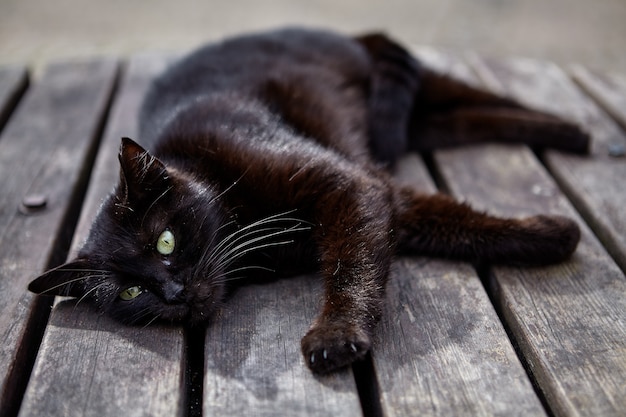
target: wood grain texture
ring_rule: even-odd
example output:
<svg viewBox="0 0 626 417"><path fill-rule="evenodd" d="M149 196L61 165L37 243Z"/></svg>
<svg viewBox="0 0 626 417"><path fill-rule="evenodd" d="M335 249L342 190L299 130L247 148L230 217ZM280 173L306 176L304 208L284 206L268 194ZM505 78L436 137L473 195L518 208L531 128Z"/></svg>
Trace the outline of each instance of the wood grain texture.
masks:
<svg viewBox="0 0 626 417"><path fill-rule="evenodd" d="M305 276L261 285L252 285L241 288L227 304L207 330L205 349L204 415L235 416L266 416L287 415L291 416L322 415L352 416L361 414L358 395L352 373L348 370L325 376L314 376L308 369L300 352L300 341L318 312L322 293L321 277Z"/></svg>
<svg viewBox="0 0 626 417"><path fill-rule="evenodd" d="M385 416L421 416L425 415L448 416L504 415L509 416L546 415L529 381L480 282L470 266L435 260L417 259L402 259L395 266L395 272L390 283L384 321L372 355L379 383Z"/></svg>
<svg viewBox="0 0 626 417"><path fill-rule="evenodd" d="M437 152L435 160L452 194L468 201L476 207L502 216L522 216L541 213L563 214L577 219L582 227L582 240L578 250L570 261L552 267L519 269L499 267L491 270L490 289L497 304L552 412L558 416L576 416L621 415L626 406L623 388L626 376L626 282L624 275L563 195L555 182L527 148L490 145L459 150ZM485 79L499 82L503 91L511 92L513 84L530 97L557 103L554 94L540 89L534 90L526 83L517 79L512 72L494 72L487 73ZM542 72L525 65L526 80L538 78L543 86L550 89L553 83L546 81ZM479 70L491 67L483 63Z"/></svg>
<svg viewBox="0 0 626 417"><path fill-rule="evenodd" d="M499 415L513 416L546 415L522 367L474 269L467 264L420 258L404 258L396 262L389 286L386 306L372 355L380 389L383 411L386 416L418 416L429 415L452 416ZM421 190L435 191L419 158L412 156L402 160L396 174L402 183L411 184Z"/></svg>
<svg viewBox="0 0 626 417"><path fill-rule="evenodd" d="M583 239L572 261L554 267L521 269L495 268L492 272L491 290L532 371L549 403L555 415L619 415L623 409L623 384L625 380L626 329L624 325L626 306L626 287L623 275L590 231L583 223ZM474 177L482 187L474 187L470 182L473 170L461 162L444 170L455 196L466 199L476 206L487 205L494 214L511 216L541 213L566 214L581 221L546 173L542 170L530 152L513 152L506 148L491 147L464 153L462 159L472 165L482 164L481 172Z"/></svg>
<svg viewBox="0 0 626 417"><path fill-rule="evenodd" d="M626 129L626 77L624 74L612 73L603 73L590 70L580 65L576 65L571 68L571 73L576 81L594 100L598 102L609 115L619 122L622 128Z"/></svg>
<svg viewBox="0 0 626 417"><path fill-rule="evenodd" d="M28 83L28 75L25 68L19 67L2 67L0 70L0 133L5 124L23 93L27 87Z"/></svg>
<svg viewBox="0 0 626 417"><path fill-rule="evenodd" d="M182 329L177 327L153 326L145 329L121 325L97 314L89 307L71 300L57 303L52 313L24 400L20 415L77 416L144 416L148 415L179 416L186 413L183 358L184 346ZM138 58L131 61L116 99L97 161L73 245L73 253L84 239L100 202L116 183L119 167L116 159L121 136L136 134L136 112L150 79L164 68L165 59Z"/></svg>
<svg viewBox="0 0 626 417"><path fill-rule="evenodd" d="M593 138L592 155L588 157L574 156L551 151L545 153L545 162L560 185L624 271L626 271L626 192L622 179L626 178L626 157L617 158L610 156L610 148L617 145L626 147L626 135L615 122L578 88L565 72L553 64L531 60L517 59L506 61L492 61L484 60L478 67L482 73L489 72L489 77L496 80L506 92L533 106L575 121L592 134Z"/></svg>
<svg viewBox="0 0 626 417"><path fill-rule="evenodd" d="M182 329L155 327L145 329L123 326L106 317L97 315L88 305L76 305L73 300L60 302L55 305L19 416L180 416L184 415L184 377L182 367L183 338Z"/></svg>
<svg viewBox="0 0 626 417"><path fill-rule="evenodd" d="M37 342L37 333L41 331L39 320L45 322L48 312L35 309L35 297L27 291L27 284L46 268L58 261L59 249L67 250L66 228L70 226L72 213L76 211L80 203L74 196L85 183L84 171L90 164L90 156L96 149L100 125L105 116L113 87L117 67L114 62L106 61L51 66L30 90L4 130L0 142L0 294L0 336L3 342L0 348L0 381L2 409L15 407L28 376ZM44 195L46 202L45 208L31 215L20 214L19 208L24 197L32 194Z"/></svg>

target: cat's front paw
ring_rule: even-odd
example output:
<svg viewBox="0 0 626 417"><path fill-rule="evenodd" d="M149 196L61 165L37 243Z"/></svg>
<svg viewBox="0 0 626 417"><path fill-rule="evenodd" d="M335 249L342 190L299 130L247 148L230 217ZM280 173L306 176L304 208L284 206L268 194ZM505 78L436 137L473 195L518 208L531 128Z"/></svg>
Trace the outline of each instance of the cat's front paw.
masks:
<svg viewBox="0 0 626 417"><path fill-rule="evenodd" d="M369 335L364 331L356 326L349 326L334 324L314 326L303 338L301 342L301 349L308 367L314 372L320 374L329 373L349 365L355 361L363 359L371 347L371 341Z"/></svg>

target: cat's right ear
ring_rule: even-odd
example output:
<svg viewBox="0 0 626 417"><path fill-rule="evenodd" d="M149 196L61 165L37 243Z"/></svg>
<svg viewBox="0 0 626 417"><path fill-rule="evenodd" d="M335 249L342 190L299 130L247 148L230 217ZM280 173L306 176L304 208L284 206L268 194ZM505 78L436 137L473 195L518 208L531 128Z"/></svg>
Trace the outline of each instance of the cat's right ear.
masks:
<svg viewBox="0 0 626 417"><path fill-rule="evenodd" d="M89 264L86 260L77 259L52 269L35 278L28 286L28 290L36 294L78 297L82 296L82 285L79 285L81 281L94 273Z"/></svg>
<svg viewBox="0 0 626 417"><path fill-rule="evenodd" d="M167 171L163 163L134 141L128 138L122 138L119 154L120 169L120 187L123 193L123 201L127 204L130 200L139 199L149 194L160 194L169 187L168 175Z"/></svg>

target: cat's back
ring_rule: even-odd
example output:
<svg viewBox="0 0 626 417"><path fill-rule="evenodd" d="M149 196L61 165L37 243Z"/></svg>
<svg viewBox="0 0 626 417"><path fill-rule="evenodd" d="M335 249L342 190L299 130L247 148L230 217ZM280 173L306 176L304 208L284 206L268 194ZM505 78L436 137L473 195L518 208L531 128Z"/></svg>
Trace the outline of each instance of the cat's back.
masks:
<svg viewBox="0 0 626 417"><path fill-rule="evenodd" d="M369 60L362 46L350 38L330 32L315 30L288 28L275 31L242 36L211 44L201 48L176 63L154 81L144 101L140 115L140 139L149 146L169 122L181 111L208 96L229 94L257 98L265 85L299 77L318 80L322 84L329 79L338 77L348 79L365 78L369 69Z"/></svg>

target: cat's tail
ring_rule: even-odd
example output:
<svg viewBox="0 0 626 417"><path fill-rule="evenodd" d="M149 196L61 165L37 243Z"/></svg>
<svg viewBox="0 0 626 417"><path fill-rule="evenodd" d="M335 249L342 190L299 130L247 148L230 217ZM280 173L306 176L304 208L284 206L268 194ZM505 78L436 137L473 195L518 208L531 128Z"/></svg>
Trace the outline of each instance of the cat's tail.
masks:
<svg viewBox="0 0 626 417"><path fill-rule="evenodd" d="M575 250L580 238L580 229L574 221L566 217L541 215L519 219L499 218L474 210L466 204L460 203L445 195L423 195L410 188L399 188L396 193L396 216L398 249L401 254L410 254L442 257L473 262L519 265L543 265L561 262L570 257Z"/></svg>

